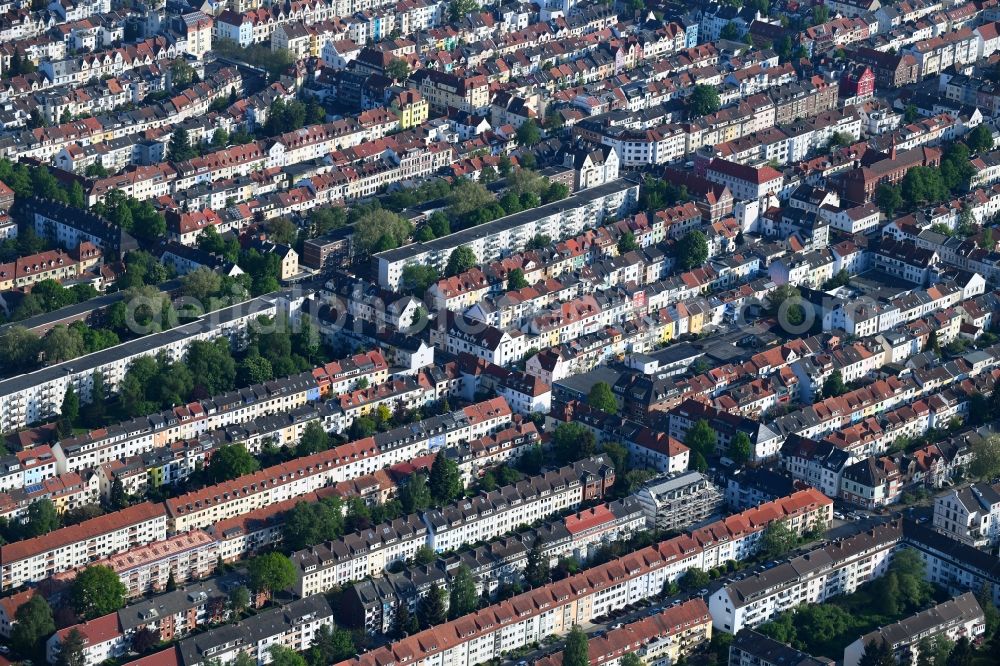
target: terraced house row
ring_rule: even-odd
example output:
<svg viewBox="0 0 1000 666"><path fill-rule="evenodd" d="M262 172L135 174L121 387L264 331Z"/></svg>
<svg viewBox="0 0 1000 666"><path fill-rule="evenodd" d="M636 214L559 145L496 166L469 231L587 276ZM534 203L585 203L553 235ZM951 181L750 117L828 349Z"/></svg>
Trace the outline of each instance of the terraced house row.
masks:
<svg viewBox="0 0 1000 666"><path fill-rule="evenodd" d="M598 456L468 499L461 499L450 505L401 518L294 553L291 558L299 571L296 592L302 596L323 592L346 582L379 575L393 562L412 558L418 547L427 546L438 552L454 549L465 543L490 540L519 526L546 518L560 511L575 508L585 501L601 498L615 482L615 469L602 457Z"/></svg>
<svg viewBox="0 0 1000 666"><path fill-rule="evenodd" d="M440 664L467 666L486 662L514 649L530 644L552 634L565 634L575 624L581 624L637 601L660 593L665 582L677 580L691 567L709 569L730 559L741 560L756 552L764 529L774 521L783 521L794 531L800 534L817 523L826 524L832 519L832 502L818 491L808 489L719 521L692 533L667 540L565 579L530 591L473 613L365 653L340 665L380 666L393 663Z"/></svg>

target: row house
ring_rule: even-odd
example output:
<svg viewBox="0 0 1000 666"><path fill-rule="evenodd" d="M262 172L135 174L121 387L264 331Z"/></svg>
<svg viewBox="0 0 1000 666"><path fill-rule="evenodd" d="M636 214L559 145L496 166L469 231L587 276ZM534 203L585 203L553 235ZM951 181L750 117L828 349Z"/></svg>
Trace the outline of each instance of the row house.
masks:
<svg viewBox="0 0 1000 666"><path fill-rule="evenodd" d="M888 569L893 553L903 538L902 520L897 520L819 548L763 572L724 586L710 596L709 603L714 629L736 634L745 628L754 628L772 619L779 613L805 603L822 603L835 596L851 593L863 584L881 577Z"/></svg>
<svg viewBox="0 0 1000 666"><path fill-rule="evenodd" d="M163 505L147 502L70 526L61 528L40 536L0 547L0 589L11 590L25 584L38 582L64 571L83 568L93 561L142 545L165 539L167 534L167 515Z"/></svg>
<svg viewBox="0 0 1000 666"><path fill-rule="evenodd" d="M275 296L258 298L211 313L211 322L205 317L161 333L154 333L78 359L48 366L39 370L0 381L0 429L13 430L58 414L67 386L73 385L82 403L87 404L92 398L94 372L100 372L108 391L112 394L116 392L132 360L141 357L154 357L162 353L172 360L181 358L193 341L224 338L238 348L246 343L248 328L262 316L274 316L277 312Z"/></svg>
<svg viewBox="0 0 1000 666"><path fill-rule="evenodd" d="M433 265L443 271L453 249L461 244L468 247L483 261L501 255L500 249L520 251L539 233L554 239L574 237L585 230L596 227L609 215L623 216L632 212L638 196L638 184L626 179L620 179L578 192L565 199L479 225L476 229L458 232L427 242L419 242L376 254L379 286L389 289L398 289L404 266L416 263Z"/></svg>
<svg viewBox="0 0 1000 666"><path fill-rule="evenodd" d="M520 524L546 518L566 508L577 506L588 499L599 499L614 482L614 471L600 458L586 460L470 499L462 499L450 505L401 518L293 554L292 559L299 570L299 579L294 589L302 596L322 592L345 582L379 575L390 563L411 558L418 548L425 546L441 551L455 548L462 543L489 540L508 532ZM476 537L461 538L472 534Z"/></svg>
<svg viewBox="0 0 1000 666"><path fill-rule="evenodd" d="M515 649L551 634L565 634L571 627L661 592L664 585L677 580L693 567L704 569L715 567L729 559L740 561L757 552L761 534L770 522L783 521L794 531L832 518L832 503L816 490L806 490L717 522L693 532L651 546L612 562L589 569L567 579L530 591L476 612L341 662L338 666L372 666L388 662L413 659L417 661L447 658L448 662L457 666L471 666L499 656L502 652Z"/></svg>

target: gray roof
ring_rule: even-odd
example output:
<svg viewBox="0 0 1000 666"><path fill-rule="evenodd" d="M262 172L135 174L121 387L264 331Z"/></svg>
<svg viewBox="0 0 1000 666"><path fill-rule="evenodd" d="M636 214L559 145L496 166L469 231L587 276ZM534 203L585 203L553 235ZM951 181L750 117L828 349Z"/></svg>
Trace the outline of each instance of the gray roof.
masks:
<svg viewBox="0 0 1000 666"><path fill-rule="evenodd" d="M249 646L268 638L281 635L309 616L316 618L332 617L332 610L323 595L313 595L302 599L294 601L282 607L264 611L236 623L222 626L184 640L179 645L179 652L183 666L192 666L203 662L210 657L206 652L227 645Z"/></svg>
<svg viewBox="0 0 1000 666"><path fill-rule="evenodd" d="M561 211L585 206L592 201L638 186L635 182L625 179L620 179L578 192L562 200L503 217L484 224L469 228L426 242L417 242L398 248L378 253L374 257L390 262L402 261L424 252L446 251L458 246L472 243L486 236L523 225L555 214Z"/></svg>

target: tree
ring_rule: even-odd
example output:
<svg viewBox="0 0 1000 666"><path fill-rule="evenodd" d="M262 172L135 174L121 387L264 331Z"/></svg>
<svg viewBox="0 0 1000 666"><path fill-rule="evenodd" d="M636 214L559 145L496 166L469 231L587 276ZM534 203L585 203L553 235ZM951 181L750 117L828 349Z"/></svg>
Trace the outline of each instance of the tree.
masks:
<svg viewBox="0 0 1000 666"><path fill-rule="evenodd" d="M115 572L110 567L102 565L94 565L86 568L77 575L70 588L70 604L79 616L85 620L91 619L114 612L123 607L128 591Z"/></svg>
<svg viewBox="0 0 1000 666"><path fill-rule="evenodd" d="M432 498L440 505L447 504L462 494L463 488L460 470L455 462L449 458L441 451L436 455L431 468L429 483L429 488Z"/></svg>
<svg viewBox="0 0 1000 666"><path fill-rule="evenodd" d="M302 655L292 649L278 644L270 645L269 649L271 656L271 664L274 666L308 666L306 661Z"/></svg>
<svg viewBox="0 0 1000 666"><path fill-rule="evenodd" d="M467 565L462 564L457 569L450 583L449 615L452 620L473 612L478 609L478 602L479 598L471 571Z"/></svg>
<svg viewBox="0 0 1000 666"><path fill-rule="evenodd" d="M60 526L59 518L54 504L49 498L34 500L28 507L26 522L23 532L26 538L31 538L43 535L58 529Z"/></svg>
<svg viewBox="0 0 1000 666"><path fill-rule="evenodd" d="M872 639L866 645L863 653L859 662L859 666L895 666L896 662L889 646L885 641Z"/></svg>
<svg viewBox="0 0 1000 666"><path fill-rule="evenodd" d="M738 464L742 464L750 460L753 455L753 447L749 436L744 431L739 431L731 440L728 449L728 456Z"/></svg>
<svg viewBox="0 0 1000 666"><path fill-rule="evenodd" d="M678 263L685 270L689 270L695 267L703 265L708 260L708 246L707 239L701 231L695 230L687 233L677 244L675 248L675 252Z"/></svg>
<svg viewBox="0 0 1000 666"><path fill-rule="evenodd" d="M407 636L415 633L419 631L419 624L416 616L411 615L407 602L401 600L397 603L394 628L397 636Z"/></svg>
<svg viewBox="0 0 1000 666"><path fill-rule="evenodd" d="M68 383L64 395L60 410L60 417L71 425L78 421L80 410L80 401L78 396L72 383Z"/></svg>
<svg viewBox="0 0 1000 666"><path fill-rule="evenodd" d="M541 538L536 538L533 543L528 555L525 569L523 574L526 582L532 587L540 587L548 583L550 579L550 569L549 560L543 553L543 546Z"/></svg>
<svg viewBox="0 0 1000 666"><path fill-rule="evenodd" d="M193 158L197 155L197 151L191 146L189 134L186 129L182 127L178 127L172 134L168 146L168 160L175 162L181 162L189 160Z"/></svg>
<svg viewBox="0 0 1000 666"><path fill-rule="evenodd" d="M422 297L426 290L440 279L437 269L430 265L424 264L411 264L403 268L401 284L404 291L418 297Z"/></svg>
<svg viewBox="0 0 1000 666"><path fill-rule="evenodd" d="M479 9L479 5L473 0L451 0L448 6L448 15L449 19L452 23L456 23L469 14Z"/></svg>
<svg viewBox="0 0 1000 666"><path fill-rule="evenodd" d="M838 397L848 391L848 388L844 382L842 374L840 370L836 369L826 379L823 384L823 397Z"/></svg>
<svg viewBox="0 0 1000 666"><path fill-rule="evenodd" d="M700 419L689 429L684 438L684 444L693 451L697 452L706 457L710 456L714 453L717 443L717 434L706 419Z"/></svg>
<svg viewBox="0 0 1000 666"><path fill-rule="evenodd" d="M898 186L883 184L878 189L876 195L876 200L881 211L888 217L892 217L896 211L903 207L903 200L902 195Z"/></svg>
<svg viewBox="0 0 1000 666"><path fill-rule="evenodd" d="M410 73L410 68L406 61L400 58L394 58L388 64L385 71L386 75L394 81L399 82L407 79Z"/></svg>
<svg viewBox="0 0 1000 666"><path fill-rule="evenodd" d="M974 659L974 651L970 639L966 636L961 636L956 642L947 659L947 666L971 666Z"/></svg>
<svg viewBox="0 0 1000 666"><path fill-rule="evenodd" d="M147 627L143 627L132 636L131 646L134 651L140 654L149 652L160 643L159 635L154 631Z"/></svg>
<svg viewBox="0 0 1000 666"><path fill-rule="evenodd" d="M230 592L228 598L228 604L231 612L237 617L243 613L248 607L250 602L250 594L248 589L244 585L240 585L233 588Z"/></svg>
<svg viewBox="0 0 1000 666"><path fill-rule="evenodd" d="M620 254L624 254L639 249L639 246L632 231L625 231L619 238L617 244L617 248Z"/></svg>
<svg viewBox="0 0 1000 666"><path fill-rule="evenodd" d="M720 38L732 41L738 40L740 36L739 28L736 26L734 22L730 21L725 24L720 32Z"/></svg>
<svg viewBox="0 0 1000 666"><path fill-rule="evenodd" d="M980 124L969 133L965 142L971 152L978 154L987 152L993 149L994 145L994 141L992 133L986 124Z"/></svg>
<svg viewBox="0 0 1000 666"><path fill-rule="evenodd" d="M446 268L446 276L452 276L458 275L476 266L478 260L473 250L469 246L461 245L453 250L449 257Z"/></svg>
<svg viewBox="0 0 1000 666"><path fill-rule="evenodd" d="M237 381L242 384L258 384L272 379L274 375L272 364L268 359L255 354L248 356L241 361L237 369Z"/></svg>
<svg viewBox="0 0 1000 666"><path fill-rule="evenodd" d="M120 510L129 506L129 499L127 494L124 489L124 486L120 478L116 476L110 488L108 503L109 507L114 511Z"/></svg>
<svg viewBox="0 0 1000 666"><path fill-rule="evenodd" d="M589 392L587 401L589 406L609 414L617 414L618 410L618 405L611 387L608 383L602 381L594 384Z"/></svg>
<svg viewBox="0 0 1000 666"><path fill-rule="evenodd" d="M309 422L303 431L302 437L296 448L296 456L304 456L325 451L329 448L329 436L317 420Z"/></svg>
<svg viewBox="0 0 1000 666"><path fill-rule="evenodd" d="M588 636L579 625L574 624L566 638L562 659L563 666L589 666L590 662L589 651L589 643Z"/></svg>
<svg viewBox="0 0 1000 666"><path fill-rule="evenodd" d="M397 214L380 208L370 208L359 214L354 223L354 237L353 241L356 252L363 256L375 252L392 249L404 243L412 232L412 227L409 222Z"/></svg>
<svg viewBox="0 0 1000 666"><path fill-rule="evenodd" d="M205 301L211 296L218 294L222 285L222 276L207 267L201 266L181 277L182 293L200 301Z"/></svg>
<svg viewBox="0 0 1000 666"><path fill-rule="evenodd" d="M0 333L0 363L7 372L20 372L34 367L37 361L37 356L41 346L37 336L23 327L14 325Z"/></svg>
<svg viewBox="0 0 1000 666"><path fill-rule="evenodd" d="M523 270L519 268L514 268L508 275L508 280L507 285L509 289L522 289L529 286L524 274Z"/></svg>
<svg viewBox="0 0 1000 666"><path fill-rule="evenodd" d="M456 183L445 198L447 218L450 221L448 231L456 231L488 220L479 216L497 202L491 192L478 182L463 179ZM438 234L435 228L435 235L439 236L444 234Z"/></svg>
<svg viewBox="0 0 1000 666"><path fill-rule="evenodd" d="M268 221L266 225L269 240L275 243L290 246L294 244L298 236L298 227L292 222L286 218L282 217L277 217Z"/></svg>
<svg viewBox="0 0 1000 666"><path fill-rule="evenodd" d="M788 527L785 521L778 520L770 523L764 532L761 543L762 550L767 558L776 558L781 556L790 551L797 544L798 538L794 532Z"/></svg>
<svg viewBox="0 0 1000 666"><path fill-rule="evenodd" d="M35 594L17 609L15 615L16 623L11 631L11 644L19 654L26 657L40 654L40 647L44 645L44 641L56 630L51 607L44 597L39 594Z"/></svg>
<svg viewBox="0 0 1000 666"><path fill-rule="evenodd" d="M524 146L533 146L540 142L542 137L540 128L537 123L533 118L529 118L519 126L516 132L516 137L519 145Z"/></svg>
<svg viewBox="0 0 1000 666"><path fill-rule="evenodd" d="M643 660L635 653L626 653L621 658L619 662L620 666L645 666ZM683 658L682 656L677 663L679 663Z"/></svg>
<svg viewBox="0 0 1000 666"><path fill-rule="evenodd" d="M327 666L350 658L355 655L357 651L350 631L339 627L332 628L324 625L317 630L312 646L308 653L308 661L311 666Z"/></svg>
<svg viewBox="0 0 1000 666"><path fill-rule="evenodd" d="M991 480L1000 475L1000 435L994 434L974 442L972 448L972 461L970 467L970 474L977 479L986 480ZM998 389L994 388L992 401L995 405ZM993 414L998 413L994 410Z"/></svg>
<svg viewBox="0 0 1000 666"><path fill-rule="evenodd" d="M86 642L82 633L77 629L73 627L67 634L60 643L54 666L85 666L86 662L83 652Z"/></svg>
<svg viewBox="0 0 1000 666"><path fill-rule="evenodd" d="M431 505L433 498L427 482L427 478L425 474L418 472L409 477L409 479L399 492L399 498L406 513L412 513L426 509Z"/></svg>
<svg viewBox="0 0 1000 666"><path fill-rule="evenodd" d="M236 363L232 356L227 338L223 337L210 341L203 341L197 340L191 343L188 349L185 362L195 381L195 386L200 387L209 395L215 395L233 388L236 374Z"/></svg>
<svg viewBox="0 0 1000 666"><path fill-rule="evenodd" d="M552 449L560 464L566 465L591 455L596 449L596 439L593 432L582 424L573 422L559 424L553 433L552 442Z"/></svg>
<svg viewBox="0 0 1000 666"><path fill-rule="evenodd" d="M57 363L73 359L82 355L85 350L84 342L81 336L75 330L63 325L57 325L52 328L42 340L42 349L46 362L50 364Z"/></svg>
<svg viewBox="0 0 1000 666"><path fill-rule="evenodd" d="M682 576L679 581L681 589L687 591L695 590L703 587L709 584L711 579L708 573L696 567L691 567Z"/></svg>
<svg viewBox="0 0 1000 666"><path fill-rule="evenodd" d="M228 444L222 446L212 455L206 470L209 480L214 483L218 483L258 471L260 467L258 460L248 453L243 444Z"/></svg>
<svg viewBox="0 0 1000 666"><path fill-rule="evenodd" d="M987 642L991 640L1000 626L1000 609L993 603L992 596L992 589L989 584L984 583L980 588L976 595L978 601L984 612L984 616L986 629L983 640Z"/></svg>
<svg viewBox="0 0 1000 666"><path fill-rule="evenodd" d="M425 596L419 600L417 614L419 622L421 628L424 629L444 623L447 619L445 608L445 592L436 583L432 583Z"/></svg>
<svg viewBox="0 0 1000 666"><path fill-rule="evenodd" d="M714 87L709 85L700 84L695 86L691 94L687 99L687 105L690 117L695 118L707 115L718 111L721 105L720 99L718 93Z"/></svg>
<svg viewBox="0 0 1000 666"><path fill-rule="evenodd" d="M247 567L250 586L253 591L269 595L278 590L286 589L295 583L296 577L295 568L289 557L277 552L271 552L256 557L250 560Z"/></svg>
<svg viewBox="0 0 1000 666"><path fill-rule="evenodd" d="M428 546L424 545L416 549L413 560L417 565L428 565L433 563L437 557L435 551Z"/></svg>
<svg viewBox="0 0 1000 666"><path fill-rule="evenodd" d="M557 201L563 200L569 196L569 189L565 184L558 182L551 182L542 194L542 203L546 204Z"/></svg>

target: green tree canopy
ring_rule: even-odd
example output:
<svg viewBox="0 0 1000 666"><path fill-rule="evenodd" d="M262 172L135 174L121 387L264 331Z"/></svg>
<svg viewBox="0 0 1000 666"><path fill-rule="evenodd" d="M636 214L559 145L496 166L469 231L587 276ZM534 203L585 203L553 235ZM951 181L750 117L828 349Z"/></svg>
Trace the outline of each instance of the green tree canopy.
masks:
<svg viewBox="0 0 1000 666"><path fill-rule="evenodd" d="M354 223L354 246L358 254L367 255L376 252L395 248L403 244L412 232L412 225L406 220L397 214L381 208L371 208L361 213Z"/></svg>
<svg viewBox="0 0 1000 666"><path fill-rule="evenodd" d="M687 270L703 265L708 259L708 246L707 239L701 231L693 230L684 235L677 244L675 248L676 257L679 265L682 269Z"/></svg>
<svg viewBox="0 0 1000 666"><path fill-rule="evenodd" d="M526 146L533 146L540 142L542 137L541 131L537 123L532 117L520 124L516 132L516 137L519 145Z"/></svg>
<svg viewBox="0 0 1000 666"><path fill-rule="evenodd" d="M824 380L823 387L823 393L824 397L837 397L847 392L848 388L844 382L841 371L838 369L832 372L831 375Z"/></svg>
<svg viewBox="0 0 1000 666"><path fill-rule="evenodd" d="M432 465L429 480L429 487L431 495L439 505L447 504L461 495L464 490L460 471L456 463L445 455L442 450L436 455Z"/></svg>
<svg viewBox="0 0 1000 666"><path fill-rule="evenodd" d="M296 579L295 567L288 557L278 552L270 552L256 557L250 560L247 566L250 586L255 592L269 595L275 591L285 589L294 584Z"/></svg>
<svg viewBox="0 0 1000 666"><path fill-rule="evenodd" d="M446 268L446 275L451 276L458 275L476 266L478 261L474 252L471 248L465 245L461 245L453 250L449 257Z"/></svg>
<svg viewBox="0 0 1000 666"><path fill-rule="evenodd" d="M727 450L728 456L738 464L743 464L752 458L753 454L753 448L751 440L747 432L739 431L732 437Z"/></svg>
<svg viewBox="0 0 1000 666"><path fill-rule="evenodd" d="M686 432L684 439L684 444L693 451L698 452L706 458L714 453L717 443L717 434L706 419L700 419Z"/></svg>
<svg viewBox="0 0 1000 666"><path fill-rule="evenodd" d="M562 661L563 666L590 666L589 647L589 641L587 635L579 625L574 624L566 638Z"/></svg>
<svg viewBox="0 0 1000 666"><path fill-rule="evenodd" d="M230 480L258 471L260 467L259 461L249 453L243 444L227 444L222 446L212 454L209 464L206 470L208 478L214 483Z"/></svg>
<svg viewBox="0 0 1000 666"><path fill-rule="evenodd" d="M569 464L593 454L596 449L596 439L592 431L584 425L575 422L559 423L553 433L552 442L552 449L561 465Z"/></svg>
<svg viewBox="0 0 1000 666"><path fill-rule="evenodd" d="M27 657L40 656L44 651L44 641L56 630L51 607L44 597L39 594L35 594L17 609L15 616L16 623L11 631L11 644L20 655Z"/></svg>
<svg viewBox="0 0 1000 666"><path fill-rule="evenodd" d="M615 396L611 387L608 383L602 381L594 384L591 389L588 395L588 405L594 408L609 414L617 414L618 410L618 405Z"/></svg>
<svg viewBox="0 0 1000 666"><path fill-rule="evenodd" d="M717 91L714 86L699 84L694 87L691 94L687 99L687 104L689 115L693 118L704 116L718 111L721 105L720 99Z"/></svg>
<svg viewBox="0 0 1000 666"><path fill-rule="evenodd" d="M189 160L197 156L197 151L191 144L189 134L186 129L182 127L178 127L172 134L169 142L167 154L168 160L175 162L180 162Z"/></svg>
<svg viewBox="0 0 1000 666"><path fill-rule="evenodd" d="M449 615L452 619L460 617L473 612L478 609L479 596L476 591L475 581L468 566L462 564L457 569L450 583L450 592Z"/></svg>
<svg viewBox="0 0 1000 666"><path fill-rule="evenodd" d="M70 604L77 614L85 620L91 619L117 611L124 606L128 590L113 569L104 565L92 565L79 572L73 582L70 589Z"/></svg>
<svg viewBox="0 0 1000 666"><path fill-rule="evenodd" d="M438 625L444 623L447 619L445 607L446 594L443 589L433 582L425 595L419 600L417 608L417 614L419 622L421 628L426 628Z"/></svg>

